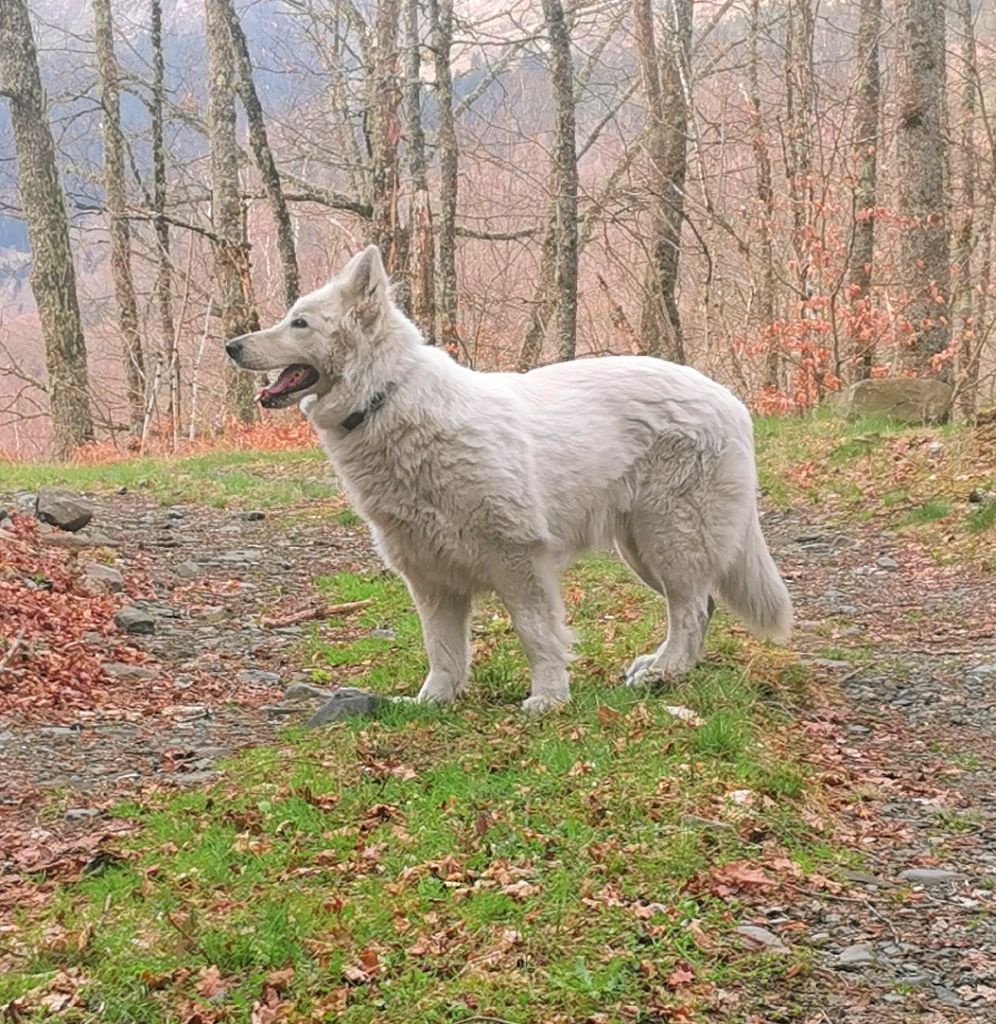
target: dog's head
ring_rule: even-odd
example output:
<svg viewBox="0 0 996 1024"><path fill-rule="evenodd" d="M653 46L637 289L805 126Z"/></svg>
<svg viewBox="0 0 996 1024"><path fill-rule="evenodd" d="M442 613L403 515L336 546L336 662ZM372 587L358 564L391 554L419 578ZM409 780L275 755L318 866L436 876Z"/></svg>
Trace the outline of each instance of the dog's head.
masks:
<svg viewBox="0 0 996 1024"><path fill-rule="evenodd" d="M227 354L242 369L260 371L279 371L270 384L260 393L259 399L264 408L283 408L311 394L320 397L328 394L345 373L350 362L370 340L391 305L388 281L378 248L371 245L351 259L345 267L324 286L297 300L282 320L270 328L231 339L225 346Z"/></svg>

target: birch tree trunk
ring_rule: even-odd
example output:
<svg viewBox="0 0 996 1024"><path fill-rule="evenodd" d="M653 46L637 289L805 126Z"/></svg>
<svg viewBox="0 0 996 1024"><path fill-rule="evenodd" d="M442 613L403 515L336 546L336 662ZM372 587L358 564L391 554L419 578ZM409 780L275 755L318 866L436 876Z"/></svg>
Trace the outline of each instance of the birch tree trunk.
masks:
<svg viewBox="0 0 996 1024"><path fill-rule="evenodd" d="M221 0L221 5L228 25L235 68L238 92L248 120L250 145L276 225L278 255L281 263L285 305L289 308L298 298L300 291L300 278L292 223L276 164L268 139L264 115L255 84L251 59L246 38L231 0Z"/></svg>
<svg viewBox="0 0 996 1024"><path fill-rule="evenodd" d="M555 111L554 156L556 171L556 201L557 209L555 270L554 274L557 316L557 346L560 361L575 358L577 337L578 233L578 180L573 68L570 35L560 0L543 0L543 8L550 51L550 69Z"/></svg>
<svg viewBox="0 0 996 1024"><path fill-rule="evenodd" d="M205 0L209 75L209 135L211 143L212 220L216 296L224 337L228 339L260 328L252 296L249 250L240 185L238 149L236 127L234 58L225 10L226 0ZM225 360L227 412L246 423L256 419L255 382L251 375L237 370Z"/></svg>
<svg viewBox="0 0 996 1024"><path fill-rule="evenodd" d="M900 213L911 221L901 235L901 271L906 294L905 319L909 326L911 343L903 354L906 367L922 372L931 370L931 358L945 351L951 339L950 316L949 228L945 188L945 154L943 145L945 65L945 7L941 0L901 0L897 7L899 64L897 71L897 173ZM939 371L942 377L949 376L946 365Z"/></svg>
<svg viewBox="0 0 996 1024"><path fill-rule="evenodd" d="M419 21L419 0L405 0L405 45L404 52L406 141L412 193L410 216L409 267L412 318L429 344L435 344L434 238L427 173L427 162L421 104L421 45Z"/></svg>
<svg viewBox="0 0 996 1024"><path fill-rule="evenodd" d="M851 359L854 372L858 378L869 378L873 364L875 347L869 320L871 305L870 290L874 252L875 228L874 212L877 200L877 163L879 143L880 88L879 43L882 0L862 0L857 41L859 78L854 126L855 187L853 200L854 216L853 235L850 254L849 291L851 310Z"/></svg>
<svg viewBox="0 0 996 1024"><path fill-rule="evenodd" d="M69 457L79 445L94 439L94 428L89 399L87 356L78 303L65 203L57 172L55 154L30 21L24 0L0 0L0 96L8 100L15 147L20 197L31 250L31 284L43 333L54 436L54 449L58 457Z"/></svg>
<svg viewBox="0 0 996 1024"><path fill-rule="evenodd" d="M110 0L93 0L99 98L102 110L101 119L103 142L103 175L110 244L110 265L123 347L123 357L131 433L137 438L142 436L145 418L145 369L139 320L131 264L131 240L126 208L125 146L120 111L119 67L114 53L114 31Z"/></svg>
<svg viewBox="0 0 996 1024"><path fill-rule="evenodd" d="M457 275L456 266L456 215L458 195L458 151L453 103L453 85L450 61L453 31L453 0L428 0L434 66L437 115L437 130L436 139L439 156L440 186L438 240L438 301L439 323L438 336L441 344L452 352L459 346Z"/></svg>
<svg viewBox="0 0 996 1024"><path fill-rule="evenodd" d="M372 238L381 251L388 273L395 272L404 264L401 242L398 214L400 184L399 150L400 132L399 106L401 101L398 35L400 15L400 0L379 0L376 11L372 73L370 77L371 94L368 107L371 119L370 138L372 178Z"/></svg>

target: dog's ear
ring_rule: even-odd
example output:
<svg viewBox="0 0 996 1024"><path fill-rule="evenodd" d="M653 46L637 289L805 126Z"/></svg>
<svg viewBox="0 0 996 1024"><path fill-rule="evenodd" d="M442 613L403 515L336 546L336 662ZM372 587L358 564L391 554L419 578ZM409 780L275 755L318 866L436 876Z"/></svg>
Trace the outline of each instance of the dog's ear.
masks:
<svg viewBox="0 0 996 1024"><path fill-rule="evenodd" d="M351 314L362 328L368 329L375 324L389 303L389 283L379 250L375 245L370 245L350 260L340 275L341 298L344 311Z"/></svg>

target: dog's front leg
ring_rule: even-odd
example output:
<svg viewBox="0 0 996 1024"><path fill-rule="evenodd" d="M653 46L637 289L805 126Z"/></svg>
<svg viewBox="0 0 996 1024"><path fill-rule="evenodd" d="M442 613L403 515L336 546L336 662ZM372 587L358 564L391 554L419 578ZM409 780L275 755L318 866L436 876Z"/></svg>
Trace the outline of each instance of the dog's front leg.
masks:
<svg viewBox="0 0 996 1024"><path fill-rule="evenodd" d="M432 587L421 586L409 579L409 586L414 597L422 628L424 644L429 662L429 673L416 699L420 702L447 703L452 702L466 684L469 671L470 649L469 641L471 608L471 595Z"/></svg>

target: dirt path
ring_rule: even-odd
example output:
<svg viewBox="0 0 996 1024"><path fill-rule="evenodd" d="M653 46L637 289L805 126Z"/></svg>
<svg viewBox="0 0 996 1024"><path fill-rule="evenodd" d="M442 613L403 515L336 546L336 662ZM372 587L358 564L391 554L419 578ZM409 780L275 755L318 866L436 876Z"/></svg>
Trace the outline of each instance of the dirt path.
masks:
<svg viewBox="0 0 996 1024"><path fill-rule="evenodd" d="M893 536L820 522L813 517L771 513L765 527L797 602L799 651L827 686L800 725L814 751L814 766L832 800L827 808L812 808L812 819L833 844L860 852L846 886L831 896L799 886L797 900L758 907L751 920L811 957L813 968L758 996L758 1020L845 1024L984 1021L996 1019L996 589L993 579L958 568L943 569ZM48 722L0 721L0 825L35 826L41 844L84 836L103 805L139 784L201 784L213 777L216 759L243 745L266 742L282 721L265 710L301 675L288 655L305 626L264 627L262 617L309 601L315 575L369 566L371 553L361 531L330 524L327 509L260 515L186 507L166 509L125 494L99 500L96 522L119 541L117 567L147 580L146 598L135 603L156 618L155 633L129 638L146 660L133 680L134 699L103 710L68 714Z"/></svg>
<svg viewBox="0 0 996 1024"><path fill-rule="evenodd" d="M847 887L831 899L804 892L791 905L762 908L756 922L811 950L814 970L768 996L770 1020L801 1020L839 1024L993 1021L996 1017L996 603L996 580L961 568L942 568L895 537L771 515L766 525L780 564L790 578L800 624L795 642L814 668L831 682L826 701L802 726L816 745L816 766L827 783L841 786L826 825L837 843L861 853Z"/></svg>
<svg viewBox="0 0 996 1024"><path fill-rule="evenodd" d="M235 512L188 506L165 508L128 494L97 499L93 526L118 542L113 563L129 583L138 580L139 600L122 595L118 603L146 612L154 622L151 634L92 634L85 638L116 682L115 689L92 710L54 708L0 717L0 814L6 818L30 816L39 795L60 797L70 821L86 818L95 807L138 784L196 785L212 779L215 761L242 746L267 742L281 722L268 708L291 684L305 678L287 654L308 624L266 625L265 620L314 600L314 577L368 566L372 555L362 532L329 523L330 511L317 505L306 512ZM118 661L121 638L127 642L128 662Z"/></svg>

